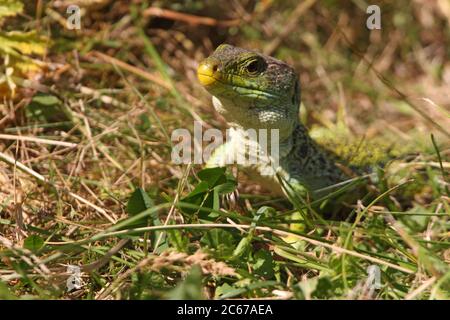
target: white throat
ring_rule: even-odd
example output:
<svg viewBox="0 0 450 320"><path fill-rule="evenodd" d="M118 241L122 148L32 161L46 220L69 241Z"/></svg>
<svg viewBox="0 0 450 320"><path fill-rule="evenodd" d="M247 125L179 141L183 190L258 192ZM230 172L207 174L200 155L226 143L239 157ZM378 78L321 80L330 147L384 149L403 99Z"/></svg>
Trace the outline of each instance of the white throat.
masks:
<svg viewBox="0 0 450 320"><path fill-rule="evenodd" d="M261 129L271 130L272 129L279 129L280 146L283 143L287 143L290 139L293 131L298 122L298 113L291 110L293 108L274 105L261 106L251 105L251 102L247 105L243 105L241 100L238 105L231 99L218 98L213 95L212 101L215 108L227 121L230 127L239 128L245 130L253 129L257 131Z"/></svg>

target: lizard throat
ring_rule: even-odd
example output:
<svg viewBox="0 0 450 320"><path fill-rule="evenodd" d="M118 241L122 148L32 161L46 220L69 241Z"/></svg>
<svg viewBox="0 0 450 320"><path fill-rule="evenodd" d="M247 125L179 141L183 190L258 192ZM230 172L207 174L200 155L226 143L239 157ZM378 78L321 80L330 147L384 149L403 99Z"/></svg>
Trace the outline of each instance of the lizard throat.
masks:
<svg viewBox="0 0 450 320"><path fill-rule="evenodd" d="M278 129L280 142L287 141L292 135L292 133L298 123L298 113L291 112L292 108L283 107L283 106L275 104L271 105L262 105L252 100L248 101L237 98L218 98L217 96L213 96L213 104L216 110L226 119L229 126L245 130L252 129L256 130L265 129L269 131L273 129Z"/></svg>

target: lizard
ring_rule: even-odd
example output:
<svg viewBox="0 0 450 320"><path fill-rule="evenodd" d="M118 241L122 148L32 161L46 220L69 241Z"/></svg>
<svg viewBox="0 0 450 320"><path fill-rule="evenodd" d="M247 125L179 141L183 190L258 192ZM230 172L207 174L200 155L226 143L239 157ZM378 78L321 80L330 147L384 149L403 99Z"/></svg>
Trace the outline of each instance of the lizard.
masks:
<svg viewBox="0 0 450 320"><path fill-rule="evenodd" d="M298 76L293 67L282 61L260 53L223 43L208 57L199 63L196 74L200 83L211 95L214 107L225 119L230 127L234 129L230 140L216 149L208 161L206 167L224 166L231 154L248 153L248 146L252 144L247 133L249 129L278 130L277 138L279 147L277 162L273 160L267 151L265 155L266 161L244 166L254 177L257 172L260 181L273 190L276 185L276 192L286 189L280 187L280 177L296 192L307 193L316 198L326 195L356 176L366 172L370 165L383 162L390 156L388 150L375 151L378 148L370 148L365 141L349 144L343 143L344 147L337 151L332 149L327 143L320 143L314 140L300 120L299 113L301 98L301 88ZM349 161L349 154L357 154L358 161ZM276 163L274 170L268 175L266 169ZM272 140L265 143L271 145Z"/></svg>

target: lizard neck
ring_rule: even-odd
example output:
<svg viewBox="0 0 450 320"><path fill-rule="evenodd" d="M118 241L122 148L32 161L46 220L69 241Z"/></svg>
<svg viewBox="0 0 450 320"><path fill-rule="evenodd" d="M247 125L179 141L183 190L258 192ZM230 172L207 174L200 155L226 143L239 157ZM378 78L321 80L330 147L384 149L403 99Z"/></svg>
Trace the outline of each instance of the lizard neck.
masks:
<svg viewBox="0 0 450 320"><path fill-rule="evenodd" d="M280 142L287 140L291 135L298 121L298 110L294 111L294 108L287 108L282 105L278 105L275 103L267 102L267 105L263 104L254 105L251 101L239 101L239 103L235 103L232 99L220 98L213 96L212 101L215 108L227 121L227 122L230 127L246 130L254 130L258 131L264 129L269 131L277 128Z"/></svg>

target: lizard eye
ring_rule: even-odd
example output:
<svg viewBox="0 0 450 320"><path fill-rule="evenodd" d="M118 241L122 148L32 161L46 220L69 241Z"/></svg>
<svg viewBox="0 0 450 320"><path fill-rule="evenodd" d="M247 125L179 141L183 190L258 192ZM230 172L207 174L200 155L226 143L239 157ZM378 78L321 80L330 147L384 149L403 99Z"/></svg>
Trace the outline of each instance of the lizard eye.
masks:
<svg viewBox="0 0 450 320"><path fill-rule="evenodd" d="M255 59L257 60L253 60L249 63L248 63L246 67L245 66L247 72L250 74L256 74L261 72L264 71L265 67L265 62L259 59Z"/></svg>

